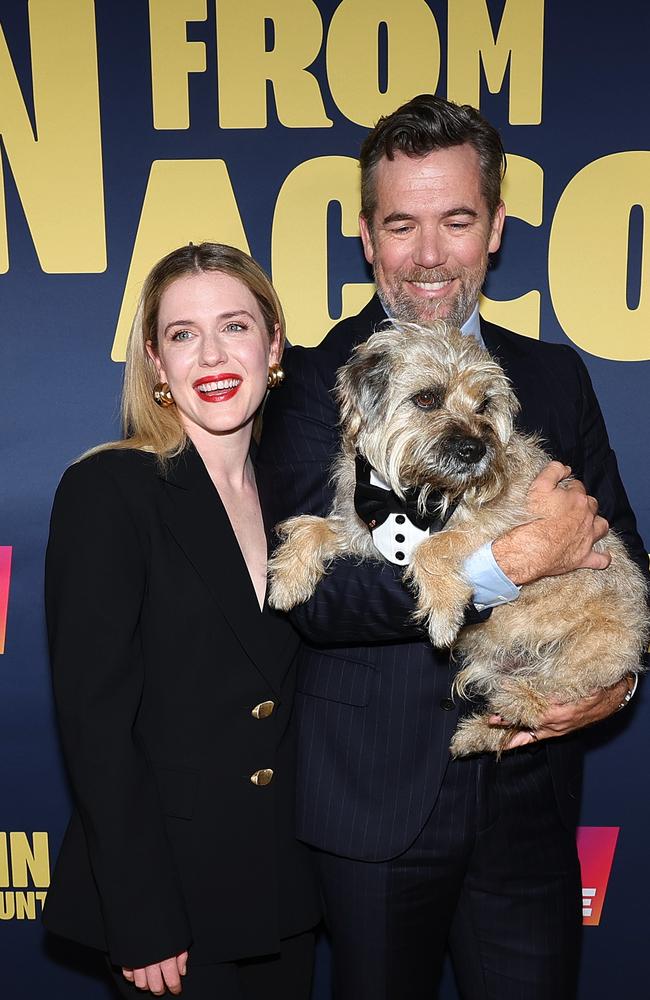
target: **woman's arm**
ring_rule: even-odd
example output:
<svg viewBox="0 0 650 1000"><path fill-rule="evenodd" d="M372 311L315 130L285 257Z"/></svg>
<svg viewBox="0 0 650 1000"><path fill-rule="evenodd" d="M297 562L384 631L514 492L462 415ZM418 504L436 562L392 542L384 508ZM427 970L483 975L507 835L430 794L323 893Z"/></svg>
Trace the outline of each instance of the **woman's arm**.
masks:
<svg viewBox="0 0 650 1000"><path fill-rule="evenodd" d="M191 935L180 886L166 834L155 779L134 728L145 683L138 621L146 585L146 557L126 500L105 453L72 466L65 474L55 497L46 562L46 609L54 690L63 746L74 795L85 832L91 866L99 894L111 960L119 966L141 967L174 956L188 947Z"/></svg>

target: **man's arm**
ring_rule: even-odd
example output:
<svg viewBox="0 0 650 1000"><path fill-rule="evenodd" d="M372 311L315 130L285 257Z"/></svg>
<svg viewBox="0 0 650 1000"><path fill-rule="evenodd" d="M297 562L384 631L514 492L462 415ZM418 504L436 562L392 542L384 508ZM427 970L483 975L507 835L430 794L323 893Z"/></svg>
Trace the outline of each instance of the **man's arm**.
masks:
<svg viewBox="0 0 650 1000"><path fill-rule="evenodd" d="M325 516L332 505L331 469L339 447L338 412L329 388L334 381L334 368L321 353L293 347L286 354L287 382L269 399L260 448L256 460L258 483L268 531L290 515L304 513ZM331 645L424 638L425 632L411 621L415 606L412 594L403 586L401 569L385 563L359 563L351 559L337 560L310 600L291 611L291 621L308 641ZM607 524L600 518L594 522L595 506L578 482L568 491L556 484L569 473L565 466L555 463L550 472L542 473L539 505L554 531L534 525L515 530L523 534L509 548L511 562L502 567L509 577L526 559L531 535L535 534L538 556L536 565L539 577L576 568L584 562L595 540L606 532ZM469 608L467 622L482 621L486 613ZM608 559L599 555L598 559L606 566ZM527 582L524 577L513 582Z"/></svg>
<svg viewBox="0 0 650 1000"><path fill-rule="evenodd" d="M580 408L579 436L583 444L582 466L573 470L584 482L587 494L572 485L570 492L575 508L574 515L578 520L586 502L592 511L599 509L603 516L596 523L605 519L623 540L631 557L649 580L647 551L638 533L634 516L621 480L615 455L610 445L602 413L585 366L577 354L571 350L571 355L575 360ZM564 735L607 718L626 704L635 682L633 677L626 677L616 685L573 703L553 707L536 731L535 737L526 732L516 734L509 747L521 746L538 739ZM517 582L529 582L519 575L538 571L534 537L532 532L532 555L517 564L518 555L512 546L525 540L526 526L515 530L492 545L496 558L506 573ZM577 565L599 568L593 559L598 553L587 552L585 561ZM495 715L491 720L497 725L508 722ZM547 499L539 499L540 511L545 511ZM580 556L580 549L574 547L573 559ZM546 521L542 520L539 525L544 529Z"/></svg>
<svg viewBox="0 0 650 1000"><path fill-rule="evenodd" d="M547 576L560 575L579 568L605 569L612 559L608 553L600 553L593 550L594 543L605 537L609 529L608 521L598 514L598 501L587 493L581 481L573 480L560 488L560 484L571 473L571 469L559 462L551 462L534 481L528 494L528 508L534 520L507 533L493 543L492 550L497 562L507 577L517 585L529 583Z"/></svg>

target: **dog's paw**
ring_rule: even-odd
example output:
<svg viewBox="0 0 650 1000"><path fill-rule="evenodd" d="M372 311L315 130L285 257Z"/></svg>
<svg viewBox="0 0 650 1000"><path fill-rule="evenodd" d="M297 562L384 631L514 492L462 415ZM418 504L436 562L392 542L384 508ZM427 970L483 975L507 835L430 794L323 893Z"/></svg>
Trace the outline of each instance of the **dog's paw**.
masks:
<svg viewBox="0 0 650 1000"><path fill-rule="evenodd" d="M434 611L428 615L427 624L427 628L430 640L434 646L441 648L448 648L452 646L458 634L462 623L439 614Z"/></svg>
<svg viewBox="0 0 650 1000"><path fill-rule="evenodd" d="M484 741L482 733L478 727L474 725L476 717L472 716L461 720L452 738L450 745L450 752L453 759L468 756L472 754L483 752L484 748Z"/></svg>
<svg viewBox="0 0 650 1000"><path fill-rule="evenodd" d="M451 757L456 758L481 753L496 753L499 757L504 748L504 731L498 727L490 726L488 722L488 717L484 715L479 715L475 713L460 720L451 742L450 747Z"/></svg>
<svg viewBox="0 0 650 1000"><path fill-rule="evenodd" d="M269 561L268 578L268 604L276 610L288 611L310 599L323 573L323 566L316 559L306 562L292 558L288 545L278 548L276 555Z"/></svg>
<svg viewBox="0 0 650 1000"><path fill-rule="evenodd" d="M268 593L268 602L270 606L276 610L283 611L289 611L298 604L309 598L309 593L301 601L299 593L296 593L295 584L284 575L280 573L271 573L269 578Z"/></svg>
<svg viewBox="0 0 650 1000"><path fill-rule="evenodd" d="M467 602L471 599L471 588L463 577L448 567L437 565L432 556L433 547L424 542L415 551L406 576L415 593L417 606L416 614L418 620L425 623L432 643L438 647L450 647L454 642L464 622L464 613Z"/></svg>
<svg viewBox="0 0 650 1000"><path fill-rule="evenodd" d="M338 535L326 519L312 516L299 516L288 520L279 525L277 529L279 535L283 540L269 561L268 571L269 583L269 604L277 610L286 611L309 600L324 573L326 565L337 555L340 547Z"/></svg>

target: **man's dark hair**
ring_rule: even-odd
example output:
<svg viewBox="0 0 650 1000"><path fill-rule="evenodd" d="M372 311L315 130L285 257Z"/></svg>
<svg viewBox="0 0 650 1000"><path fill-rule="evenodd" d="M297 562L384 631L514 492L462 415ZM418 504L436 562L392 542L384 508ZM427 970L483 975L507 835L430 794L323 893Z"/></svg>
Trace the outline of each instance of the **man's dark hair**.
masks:
<svg viewBox="0 0 650 1000"><path fill-rule="evenodd" d="M492 219L500 199L501 182L505 173L506 159L499 133L476 109L468 105L458 105L433 95L424 94L413 98L389 115L381 117L362 145L360 156L362 213L371 227L376 204L376 189L374 178L377 165L383 157L393 160L396 150L412 157L422 157L435 150L466 144L471 145L479 155L482 192Z"/></svg>

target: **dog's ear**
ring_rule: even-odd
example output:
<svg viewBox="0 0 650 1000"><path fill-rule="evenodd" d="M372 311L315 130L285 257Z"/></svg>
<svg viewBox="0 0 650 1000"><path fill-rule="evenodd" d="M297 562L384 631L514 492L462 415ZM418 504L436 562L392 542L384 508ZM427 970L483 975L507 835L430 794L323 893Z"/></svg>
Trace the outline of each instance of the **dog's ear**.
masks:
<svg viewBox="0 0 650 1000"><path fill-rule="evenodd" d="M500 377L494 381L495 386L498 390L493 397L493 425L499 439L503 445L507 444L514 430L515 419L520 409L520 404L507 377L499 370Z"/></svg>
<svg viewBox="0 0 650 1000"><path fill-rule="evenodd" d="M347 436L354 441L362 429L377 419L382 411L388 392L390 367L387 361L387 350L375 344L364 343L358 346L347 363L338 370L335 393L340 409L341 423Z"/></svg>

